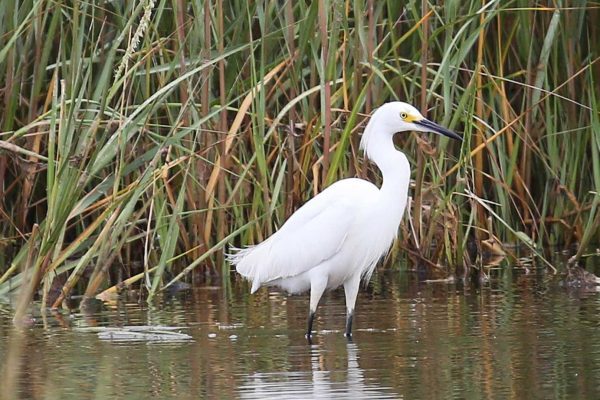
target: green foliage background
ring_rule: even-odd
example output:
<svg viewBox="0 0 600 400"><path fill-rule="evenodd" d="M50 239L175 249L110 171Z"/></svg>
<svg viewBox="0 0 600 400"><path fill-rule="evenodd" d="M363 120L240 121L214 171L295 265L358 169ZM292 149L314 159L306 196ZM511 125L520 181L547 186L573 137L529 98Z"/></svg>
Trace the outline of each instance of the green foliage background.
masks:
<svg viewBox="0 0 600 400"><path fill-rule="evenodd" d="M445 273L467 273L484 251L512 253L503 243L523 244L537 252L545 245L575 246L576 257L599 238L600 126L598 110L600 57L599 2L447 1L441 3L361 0L333 1L79 1L5 0L0 9L0 296L22 286L29 295L40 289L57 306L76 286L89 297L118 282L142 282L152 294L193 271L213 271L228 279L229 267L221 261L224 243L256 243L282 224L294 209L335 179L358 175L379 181L379 174L363 162L356 145L369 112L383 102L398 99L413 103L432 119L465 135L464 145L406 133L397 139L414 166L413 202L396 247L413 260Z"/></svg>

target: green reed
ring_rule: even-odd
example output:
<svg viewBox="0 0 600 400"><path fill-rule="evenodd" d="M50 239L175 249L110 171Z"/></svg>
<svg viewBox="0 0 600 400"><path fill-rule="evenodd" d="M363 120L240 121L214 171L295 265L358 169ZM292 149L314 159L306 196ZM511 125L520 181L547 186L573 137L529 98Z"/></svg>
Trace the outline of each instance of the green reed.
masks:
<svg viewBox="0 0 600 400"><path fill-rule="evenodd" d="M252 244L272 233L302 203L335 180L356 175L381 180L358 152L359 135L371 110L387 100L406 100L424 109L431 118L465 135L464 145L413 134L399 135L397 142L414 165L413 200L394 252L443 274L467 273L482 266L481 253L513 253L509 244L524 244L539 254L546 245L573 246L578 258L589 244L599 241L600 129L598 110L599 53L598 8L594 2L536 4L523 1L445 2L443 7L427 3L363 0L340 2L145 1L127 2L8 0L3 6L0 42L0 296L22 287L26 303L39 289L50 305L58 306L74 289L91 297L119 282L141 282L151 295L185 276L229 276L229 266L223 263L222 252L227 243Z"/></svg>

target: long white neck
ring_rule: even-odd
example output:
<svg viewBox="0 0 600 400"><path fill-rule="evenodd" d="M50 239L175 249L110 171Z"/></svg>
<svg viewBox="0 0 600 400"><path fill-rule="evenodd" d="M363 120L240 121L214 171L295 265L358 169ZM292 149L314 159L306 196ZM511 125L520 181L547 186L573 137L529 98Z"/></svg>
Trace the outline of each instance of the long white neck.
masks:
<svg viewBox="0 0 600 400"><path fill-rule="evenodd" d="M400 213L403 213L406 204L410 179L410 166L406 157L403 153L395 149L393 142L393 128L381 122L379 116L375 113L366 128L361 141L361 145L367 157L377 165L383 176L383 183L381 189L381 200L395 209L401 205Z"/></svg>

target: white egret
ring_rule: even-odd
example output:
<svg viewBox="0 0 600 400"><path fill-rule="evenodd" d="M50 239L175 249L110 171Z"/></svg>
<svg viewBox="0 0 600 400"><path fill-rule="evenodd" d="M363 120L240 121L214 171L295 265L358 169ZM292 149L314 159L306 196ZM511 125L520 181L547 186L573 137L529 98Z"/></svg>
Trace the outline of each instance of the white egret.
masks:
<svg viewBox="0 0 600 400"><path fill-rule="evenodd" d="M314 318L320 298L326 289L333 289L344 285L347 312L345 336L350 338L355 304L361 279L368 282L378 260L387 253L397 234L407 201L410 176L409 162L403 153L395 149L393 138L395 133L405 131L433 132L459 140L463 140L459 135L428 120L414 106L401 102L391 102L383 105L374 112L362 136L360 147L369 159L375 163L383 175L383 183L381 188L366 180L355 178L344 179L334 183L298 209L276 233L257 245L241 249L234 249L234 253L228 255L228 260L236 266L237 272L252 282L251 293L256 292L262 285L277 286L293 294L310 290L310 306L306 336L310 340Z"/></svg>

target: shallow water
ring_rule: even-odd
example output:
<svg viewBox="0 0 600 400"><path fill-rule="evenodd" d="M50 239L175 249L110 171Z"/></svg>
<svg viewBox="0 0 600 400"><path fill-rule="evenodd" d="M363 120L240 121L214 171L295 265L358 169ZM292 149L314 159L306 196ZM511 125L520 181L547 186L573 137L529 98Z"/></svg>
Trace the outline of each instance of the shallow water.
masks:
<svg viewBox="0 0 600 400"><path fill-rule="evenodd" d="M20 331L11 326L12 306L0 303L0 398L5 399L75 399L198 398L401 398L406 399L461 398L538 399L557 398L600 398L600 293L565 290L542 276L511 274L479 288L467 288L457 285L420 283L414 275L397 273L375 276L369 288L360 292L355 318L354 342L348 343L343 336L345 306L342 290L326 295L318 311L313 344L309 345L303 337L309 296L290 297L263 289L251 297L243 284L228 288L206 287L180 292L151 307L132 300L103 304L100 309L36 316L34 327ZM143 325L178 327L177 332L189 335L191 339L169 340L111 340L97 331L97 327L118 327Z"/></svg>

